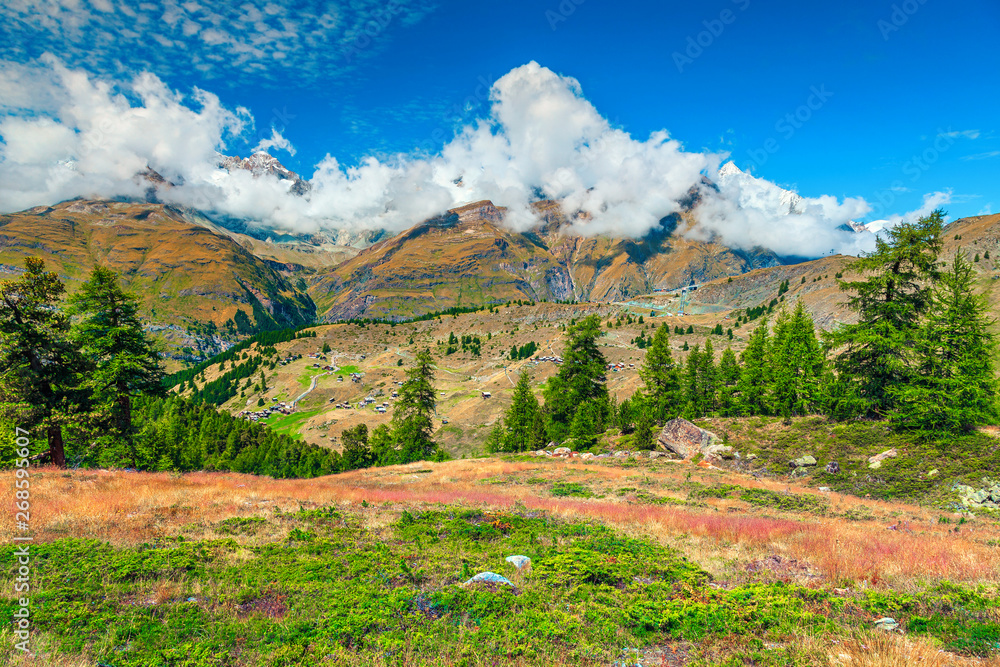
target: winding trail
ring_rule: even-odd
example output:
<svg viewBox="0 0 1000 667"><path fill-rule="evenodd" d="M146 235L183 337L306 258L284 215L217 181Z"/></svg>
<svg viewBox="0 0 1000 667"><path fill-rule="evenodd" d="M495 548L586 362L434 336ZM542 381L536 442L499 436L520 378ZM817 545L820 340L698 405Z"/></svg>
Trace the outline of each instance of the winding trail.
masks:
<svg viewBox="0 0 1000 667"><path fill-rule="evenodd" d="M292 402L293 408L297 407L297 404L316 388L317 381L321 377L335 373L340 370L338 366L335 370L319 374L313 377L309 388Z"/></svg>

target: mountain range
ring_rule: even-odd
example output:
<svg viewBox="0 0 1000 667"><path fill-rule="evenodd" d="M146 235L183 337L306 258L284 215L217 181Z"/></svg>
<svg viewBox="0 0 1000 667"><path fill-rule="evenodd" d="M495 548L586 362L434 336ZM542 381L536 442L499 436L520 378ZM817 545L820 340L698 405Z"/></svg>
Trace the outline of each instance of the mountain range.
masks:
<svg viewBox="0 0 1000 667"><path fill-rule="evenodd" d="M330 231L305 235L278 234L243 221L210 219L203 213L153 202L77 200L0 216L0 274L17 275L27 255L41 256L73 289L96 263L110 265L139 297L151 326L178 362L205 357L251 331L323 321L363 318L399 320L454 307L517 300L533 301L652 302L689 285L702 286L687 308L713 311L758 305L773 297L781 280L793 282L824 328L846 318L834 279L850 258L836 256L792 264L763 247L749 251L726 246L717 239L702 240L685 233L694 225L693 206L661 220L658 227L641 239L578 236L568 230L575 216L565 213L558 201L544 200L532 204L540 225L528 232L515 232L503 224L505 209L485 200L455 208L390 237L383 232ZM795 193L765 183L729 164L720 171L720 183L740 179L747 205L794 213L802 199ZM948 251L960 246L995 251L1000 232L1000 216L982 216L954 222L948 227ZM265 152L246 157L220 156L220 166L289 181L291 189L308 197L308 183ZM987 254L976 266L992 275L993 263ZM146 175L155 184L158 174Z"/></svg>

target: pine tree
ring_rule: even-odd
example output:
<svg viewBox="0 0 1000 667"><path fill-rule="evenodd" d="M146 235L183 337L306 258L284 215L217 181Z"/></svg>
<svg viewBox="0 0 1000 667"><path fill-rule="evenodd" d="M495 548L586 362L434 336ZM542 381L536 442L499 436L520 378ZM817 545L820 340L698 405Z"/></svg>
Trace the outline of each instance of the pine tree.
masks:
<svg viewBox="0 0 1000 667"><path fill-rule="evenodd" d="M701 416L699 396L700 392L699 387L699 368L701 364L700 359L701 353L698 345L696 344L689 354L685 362L683 379L685 396L685 407L683 412L684 418L691 419Z"/></svg>
<svg viewBox="0 0 1000 667"><path fill-rule="evenodd" d="M0 281L0 403L13 421L24 426L44 428L48 441L50 458L55 466L66 467L62 421L79 412L86 395L80 390L80 375L86 371L86 366L69 334L70 326L68 318L58 307L66 288L55 273L45 271L44 260L30 256L25 262L26 272L18 280Z"/></svg>
<svg viewBox="0 0 1000 667"><path fill-rule="evenodd" d="M547 429L550 440L559 441L564 439L578 409L588 401L604 405L603 412L608 415L608 394L606 386L602 379L605 373L606 361L596 342L604 333L601 329L599 316L591 315L570 326L567 331L569 337L563 355L564 359L558 373L548 381L543 393L547 415Z"/></svg>
<svg viewBox="0 0 1000 667"><path fill-rule="evenodd" d="M369 444L369 434L367 425L363 423L351 428L347 429L341 434L342 446L342 465L345 470L349 470L367 467L372 464L372 454Z"/></svg>
<svg viewBox="0 0 1000 667"><path fill-rule="evenodd" d="M783 309L776 320L771 348L771 407L782 416L787 418L794 414L801 415L814 411L820 405L825 363L823 351L816 337L812 319L805 310L802 302L798 302L792 314Z"/></svg>
<svg viewBox="0 0 1000 667"><path fill-rule="evenodd" d="M739 412L736 396L737 386L740 376L740 368L736 357L731 348L727 347L722 354L718 368L719 397L718 402L720 415L728 417L738 416Z"/></svg>
<svg viewBox="0 0 1000 667"><path fill-rule="evenodd" d="M505 429L501 451L516 452L523 452L541 443L536 442L535 424L539 414L539 404L531 389L530 379L527 373L522 373L514 390L512 404L506 412L503 419Z"/></svg>
<svg viewBox="0 0 1000 667"><path fill-rule="evenodd" d="M698 368L699 402L699 411L701 415L708 415L715 411L717 399L717 370L715 365L714 352L711 340L707 339L705 344L705 348L700 356Z"/></svg>
<svg viewBox="0 0 1000 667"><path fill-rule="evenodd" d="M912 383L890 388L894 406L889 418L897 428L925 431L968 431L980 424L995 422L998 416L997 404L998 388L993 362L995 339L990 329L994 323L986 315L988 308L985 297L975 293L975 271L960 250L956 255L950 270L940 275L940 283L933 293L929 317L918 344L915 359L917 376Z"/></svg>
<svg viewBox="0 0 1000 667"><path fill-rule="evenodd" d="M752 333L745 348L740 357L742 369L737 385L739 412L744 415L762 415L770 413L768 398L771 381L770 364L770 344L767 321L765 320Z"/></svg>
<svg viewBox="0 0 1000 667"><path fill-rule="evenodd" d="M885 237L877 236L875 250L852 262L849 269L867 276L862 280L840 283L840 289L851 293L847 306L859 315L858 323L842 326L829 335L828 342L833 348L843 348L834 361L839 381L849 385L841 394L850 397L851 406L838 408L839 412L883 416L895 408L891 388L910 384L913 379L908 357L920 336L922 319L931 304L931 282L938 277L937 258L942 246L941 234L944 212L939 210L913 223L903 222L887 230Z"/></svg>
<svg viewBox="0 0 1000 667"><path fill-rule="evenodd" d="M661 423L679 415L683 407L683 393L681 387L679 370L672 357L670 346L668 327L660 327L656 332L648 349L639 374L644 383L644 392L648 398L647 410L651 411L653 420Z"/></svg>
<svg viewBox="0 0 1000 667"><path fill-rule="evenodd" d="M90 391L96 408L108 417L110 429L129 451L133 467L138 468L134 442L134 428L132 416L132 401L137 394L160 395L164 392L161 385L164 374L159 362L160 356L145 333L138 312L138 300L120 288L117 274L108 268L98 266L93 269L89 278L69 300L69 313L79 318L72 331L72 336L89 363L90 370L85 384Z"/></svg>
<svg viewBox="0 0 1000 667"><path fill-rule="evenodd" d="M433 377L435 369L434 361L429 348L417 352L413 365L406 372L407 378L399 391L399 395L392 418L393 428L392 437L399 449L399 462L404 463L430 458L436 450L436 445L432 439L433 425L432 419L436 409L436 391L433 384Z"/></svg>

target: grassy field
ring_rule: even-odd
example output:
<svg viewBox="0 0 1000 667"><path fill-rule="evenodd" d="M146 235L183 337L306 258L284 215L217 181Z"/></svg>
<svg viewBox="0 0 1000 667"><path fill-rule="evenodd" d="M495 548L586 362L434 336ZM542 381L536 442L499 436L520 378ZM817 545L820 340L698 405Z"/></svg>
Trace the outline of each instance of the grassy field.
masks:
<svg viewBox="0 0 1000 667"><path fill-rule="evenodd" d="M37 470L32 481L34 659L14 656L9 628L0 645L0 663L27 665L719 665L999 665L1000 617L998 601L1000 526L989 518L957 518L932 507L865 499L679 463L630 460L608 463L513 458L427 463L363 471L306 481L204 473L184 475ZM0 588L4 614L12 613L14 565L9 565ZM514 585L462 584L481 570L505 575ZM531 557L531 570L518 571L504 560L513 554ZM877 629L873 622L887 615L901 624L894 633ZM0 533L7 544L14 531L5 524ZM14 547L2 547L8 564Z"/></svg>

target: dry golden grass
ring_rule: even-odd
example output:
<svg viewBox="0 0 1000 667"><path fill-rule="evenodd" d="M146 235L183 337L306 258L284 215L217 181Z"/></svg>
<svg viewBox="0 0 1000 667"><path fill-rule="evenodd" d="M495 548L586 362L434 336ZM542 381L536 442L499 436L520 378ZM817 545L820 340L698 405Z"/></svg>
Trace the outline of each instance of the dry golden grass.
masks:
<svg viewBox="0 0 1000 667"><path fill-rule="evenodd" d="M647 536L679 549L722 581L733 583L765 575L746 573L746 563L773 555L797 562L798 568L769 574L809 585L902 586L936 580L994 585L1000 582L1000 565L987 541L1000 539L997 523L977 520L956 533L937 523L938 513L915 505L871 501L829 494L831 511L823 517L754 508L734 498L709 500L696 506L652 505L616 495L618 487L638 487L665 497L683 497L680 487L688 478L709 485L722 479L721 472L680 464L627 468L556 460L531 463L483 459L371 469L311 480L282 480L227 473L166 474L40 469L32 476L32 524L37 540L47 541L63 537L96 537L117 544L134 544L181 533L190 538L212 537L217 523L232 516L264 516L315 506L362 503L390 503L393 508L443 503L506 509L520 507L570 519L594 519L634 536ZM603 498L553 498L548 480L581 481ZM727 474L726 481L771 490L807 494L813 490ZM863 506L873 521L850 521L837 516ZM13 538L12 525L0 527L0 540Z"/></svg>

